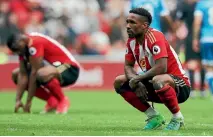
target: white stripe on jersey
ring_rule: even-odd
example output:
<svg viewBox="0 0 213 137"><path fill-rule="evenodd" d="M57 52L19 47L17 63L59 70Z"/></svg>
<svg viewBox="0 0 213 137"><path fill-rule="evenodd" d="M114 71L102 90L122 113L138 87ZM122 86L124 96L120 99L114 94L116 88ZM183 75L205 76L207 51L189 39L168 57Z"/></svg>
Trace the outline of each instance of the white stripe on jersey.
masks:
<svg viewBox="0 0 213 137"><path fill-rule="evenodd" d="M148 47L147 40L146 38L145 40L145 50L148 54L148 58L149 64L152 68L154 66L155 62L153 58L153 56L151 52Z"/></svg>
<svg viewBox="0 0 213 137"><path fill-rule="evenodd" d="M186 73L183 69L180 61L177 54L176 53L172 47L170 45L170 50L172 51L172 55L173 54L178 65L178 67L181 72L182 75L183 73L184 77L188 77L184 74L186 74Z"/></svg>
<svg viewBox="0 0 213 137"><path fill-rule="evenodd" d="M80 65L72 55L65 47L55 40L50 37L46 35L40 34L42 33L33 32L29 34L31 35L29 36L38 36L46 39L53 43L53 45L55 45L65 53L70 60L74 62L79 66L80 66Z"/></svg>
<svg viewBox="0 0 213 137"><path fill-rule="evenodd" d="M130 43L130 47L135 58L135 60L137 60L135 54L136 41L135 40L131 40Z"/></svg>

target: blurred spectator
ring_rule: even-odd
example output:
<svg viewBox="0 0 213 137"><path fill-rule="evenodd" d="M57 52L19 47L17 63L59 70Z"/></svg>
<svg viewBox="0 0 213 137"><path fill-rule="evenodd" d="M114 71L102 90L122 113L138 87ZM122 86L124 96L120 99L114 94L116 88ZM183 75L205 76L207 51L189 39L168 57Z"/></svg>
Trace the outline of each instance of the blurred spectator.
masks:
<svg viewBox="0 0 213 137"><path fill-rule="evenodd" d="M195 70L198 70L201 78L200 83L201 98L202 97L204 97L205 83L204 84L205 77L205 73L204 69L201 64L201 57L200 52L195 52L192 47L192 35L194 28L193 29L194 13L195 7L198 0L183 0L178 2L177 9L176 18L177 26L181 27L184 23L186 24L188 32L187 36L184 43L185 43L185 52L186 66L189 72L189 77L190 79L192 92L190 93L191 97L195 97L195 77L194 79L195 74ZM177 36L182 37L183 34L183 32L181 32L182 34Z"/></svg>
<svg viewBox="0 0 213 137"><path fill-rule="evenodd" d="M36 12L31 13L30 20L27 25L26 24L25 31L26 33L37 32L45 34L45 29L42 23L43 17L42 13L38 11L34 11Z"/></svg>
<svg viewBox="0 0 213 137"><path fill-rule="evenodd" d="M3 44L5 44L7 39L8 33L8 28L7 23L9 15L9 3L5 1L1 1L3 2L0 2L0 45Z"/></svg>
<svg viewBox="0 0 213 137"><path fill-rule="evenodd" d="M125 16L129 9L131 0L6 0L6 2L0 0L1 5L0 14L0 43L5 43L6 38L9 33L22 32L28 33L36 31L37 32L43 33L58 40L62 44L67 47L70 51L76 54L97 55L103 55L115 53L120 53L119 50L122 51L125 46L124 42L127 38L125 22L126 17ZM174 7L175 4L170 2L171 6L168 7Z"/></svg>
<svg viewBox="0 0 213 137"><path fill-rule="evenodd" d="M123 32L124 24L123 26L123 21L124 17L123 19L122 15L118 14L119 15L113 15L115 16L112 21L111 24L111 32L109 34L110 41L112 45L112 47L114 47L119 48L125 45L124 41Z"/></svg>
<svg viewBox="0 0 213 137"><path fill-rule="evenodd" d="M20 29L24 29L25 25L28 23L30 15L30 11L29 2L26 0L11 0L10 4L11 12L13 12L18 18L18 25Z"/></svg>

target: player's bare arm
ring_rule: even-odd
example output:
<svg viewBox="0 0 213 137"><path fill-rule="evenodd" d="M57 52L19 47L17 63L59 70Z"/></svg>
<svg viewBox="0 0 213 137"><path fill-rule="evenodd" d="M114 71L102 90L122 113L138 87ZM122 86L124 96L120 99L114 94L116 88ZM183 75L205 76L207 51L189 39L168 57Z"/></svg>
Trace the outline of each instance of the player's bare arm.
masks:
<svg viewBox="0 0 213 137"><path fill-rule="evenodd" d="M149 70L143 74L142 75L138 75L130 80L130 84L132 87L136 86L138 82L142 81L144 79L150 78L161 74L165 74L167 71L167 58L165 57L163 58L158 59L155 61L155 65Z"/></svg>
<svg viewBox="0 0 213 137"><path fill-rule="evenodd" d="M29 79L28 95L27 100L25 107L25 111L28 112L30 112L31 103L37 87L36 82L36 75L39 68L41 68L42 61L42 57L35 58L33 57L29 57L29 59L31 66L31 71Z"/></svg>
<svg viewBox="0 0 213 137"><path fill-rule="evenodd" d="M124 68L125 74L128 80L129 80L136 76L137 74L135 70L134 71L134 67L135 61L131 61L125 60L125 64Z"/></svg>
<svg viewBox="0 0 213 137"><path fill-rule="evenodd" d="M193 24L193 49L195 52L199 52L199 40L200 28L202 20L202 16L195 16Z"/></svg>
<svg viewBox="0 0 213 137"><path fill-rule="evenodd" d="M25 67L24 62L22 59L19 64L20 72L21 73L18 73L17 87L16 91L17 89L16 96L16 103L14 112L17 113L19 108L23 107L23 105L21 101L23 94L26 88L27 88L28 80L27 72Z"/></svg>

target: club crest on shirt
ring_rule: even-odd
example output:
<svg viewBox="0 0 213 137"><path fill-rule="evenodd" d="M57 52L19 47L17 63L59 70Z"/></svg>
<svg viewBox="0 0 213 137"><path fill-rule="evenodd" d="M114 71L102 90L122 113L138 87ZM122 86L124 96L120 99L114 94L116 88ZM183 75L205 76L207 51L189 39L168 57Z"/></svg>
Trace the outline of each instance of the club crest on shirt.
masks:
<svg viewBox="0 0 213 137"><path fill-rule="evenodd" d="M146 63L145 58L142 58L139 62L142 70L145 71L146 69Z"/></svg>
<svg viewBox="0 0 213 137"><path fill-rule="evenodd" d="M37 51L36 48L32 47L30 47L29 50L30 55L35 55Z"/></svg>
<svg viewBox="0 0 213 137"><path fill-rule="evenodd" d="M152 49L154 55L156 55L160 53L160 47L158 45L154 45Z"/></svg>

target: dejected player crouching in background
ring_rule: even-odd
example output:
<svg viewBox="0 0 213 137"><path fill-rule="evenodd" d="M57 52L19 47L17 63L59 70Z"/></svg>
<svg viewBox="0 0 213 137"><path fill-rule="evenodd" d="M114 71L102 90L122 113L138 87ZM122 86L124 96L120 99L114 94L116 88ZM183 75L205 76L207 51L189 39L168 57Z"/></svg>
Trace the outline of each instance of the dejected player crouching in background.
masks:
<svg viewBox="0 0 213 137"><path fill-rule="evenodd" d="M117 93L121 95L127 102L140 111L145 113L148 117L146 127L145 125L144 129L155 129L159 127L166 122L165 121L164 117L152 107L150 105L148 101L159 103L163 103L170 111L173 115L172 119L165 129L166 130L178 130L184 123L184 119L182 114L180 111L179 103L183 103L188 99L190 92L190 84L188 79L182 67L177 55L171 46L169 45L162 32L156 30L149 27L152 21L152 17L148 11L143 8L135 8L130 11L126 21L127 23L127 32L129 36L127 43L127 49L125 57L125 75L121 75L115 78L114 87ZM136 61L144 73L139 75L135 72L134 67L135 61Z"/></svg>
<svg viewBox="0 0 213 137"><path fill-rule="evenodd" d="M17 85L17 90L16 101L15 112L17 112L19 108L23 107L25 112L30 112L31 105L33 97L34 96L46 101L47 103L44 109L44 113L56 110L56 113L67 113L70 103L68 97L65 96L62 90L62 86L67 86L75 83L78 78L79 74L79 65L78 63L67 49L63 46L53 39L45 35L37 33L26 34L21 34L11 35L8 40L7 44L10 50L14 53L19 55L19 68L15 69L12 74L12 79ZM23 94L26 89L28 92L27 100L24 106L21 101ZM44 61L49 62L44 64Z"/></svg>

